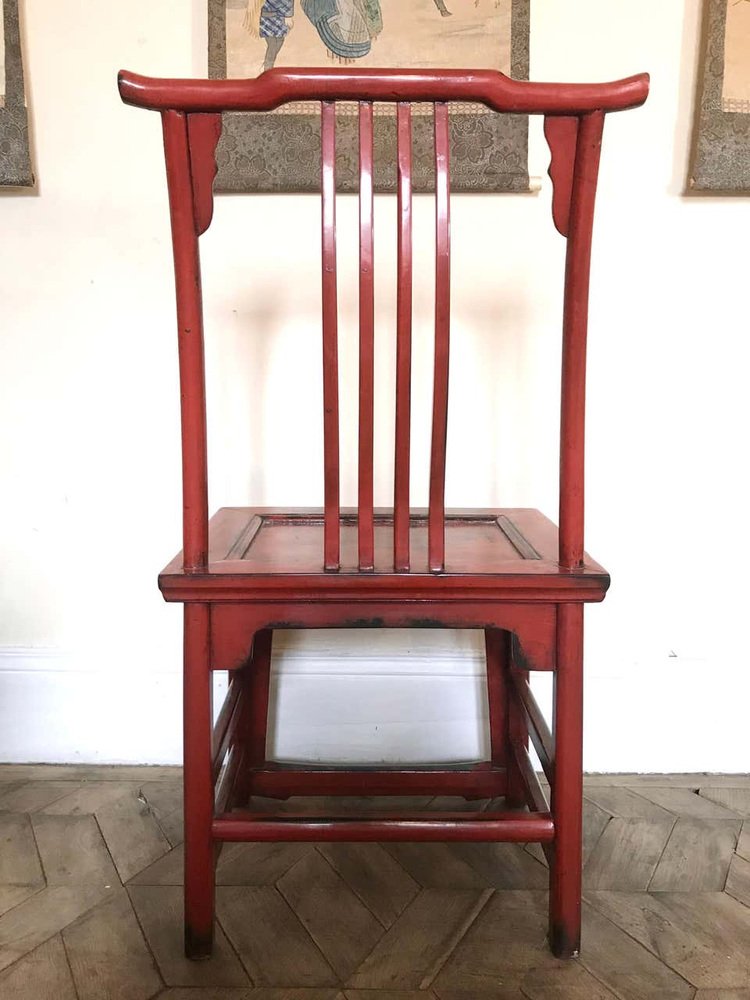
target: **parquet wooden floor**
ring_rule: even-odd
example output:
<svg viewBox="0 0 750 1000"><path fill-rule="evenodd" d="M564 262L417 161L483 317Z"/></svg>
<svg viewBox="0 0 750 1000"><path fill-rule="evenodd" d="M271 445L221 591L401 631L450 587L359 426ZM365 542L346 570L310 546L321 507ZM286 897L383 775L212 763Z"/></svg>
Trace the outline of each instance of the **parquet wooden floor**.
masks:
<svg viewBox="0 0 750 1000"><path fill-rule="evenodd" d="M184 960L181 944L181 795L179 770L167 768L14 766L0 766L0 999L13 1000L351 1000L750 1000L750 776L593 776L586 782L584 939L581 959L566 964L553 959L545 947L546 875L543 856L533 845L347 844L226 845L217 867L219 925L214 959L200 964ZM421 799L413 807L446 808L446 800Z"/></svg>

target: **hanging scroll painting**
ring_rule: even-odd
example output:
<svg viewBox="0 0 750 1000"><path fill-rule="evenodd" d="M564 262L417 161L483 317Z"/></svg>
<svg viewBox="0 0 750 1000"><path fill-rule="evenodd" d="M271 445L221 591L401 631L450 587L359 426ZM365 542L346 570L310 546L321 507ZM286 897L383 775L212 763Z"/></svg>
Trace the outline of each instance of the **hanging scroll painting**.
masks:
<svg viewBox="0 0 750 1000"><path fill-rule="evenodd" d="M454 68L497 69L518 79L528 79L529 47L529 0L209 0L209 75L213 78L252 78L270 67ZM297 102L269 114L226 114L217 157L219 169L215 190L267 192L316 191L319 187L319 106ZM527 118L516 115L498 115L476 104L451 106L452 187L454 191L528 191L528 167ZM392 105L375 105L375 181L378 191L395 191L395 113ZM341 104L337 110L337 160L339 187L343 192L357 190L357 118L355 105ZM430 190L434 181L431 108L418 105L414 109L415 189Z"/></svg>
<svg viewBox="0 0 750 1000"><path fill-rule="evenodd" d="M32 187L34 182L30 164L27 113L25 99L18 11L18 0L0 0L0 186Z"/></svg>
<svg viewBox="0 0 750 1000"><path fill-rule="evenodd" d="M706 0L701 79L689 185L690 189L701 192L750 193L750 0Z"/></svg>

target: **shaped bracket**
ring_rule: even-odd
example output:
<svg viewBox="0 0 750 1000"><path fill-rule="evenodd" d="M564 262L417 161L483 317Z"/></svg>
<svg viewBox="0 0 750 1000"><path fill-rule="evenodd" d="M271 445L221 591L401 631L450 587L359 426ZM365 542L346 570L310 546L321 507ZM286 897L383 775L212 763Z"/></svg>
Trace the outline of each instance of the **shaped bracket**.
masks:
<svg viewBox="0 0 750 1000"><path fill-rule="evenodd" d="M545 116L544 131L551 154L551 160L548 172L553 184L553 193L552 210L554 224L560 234L567 238L569 231L569 222L578 138L579 120L577 116L549 116Z"/></svg>
<svg viewBox="0 0 750 1000"><path fill-rule="evenodd" d="M212 220L214 203L213 192L213 185L218 169L216 161L216 150L222 129L222 115L217 113L190 113L187 117L188 138L193 194L193 210L196 233L199 237L208 229Z"/></svg>

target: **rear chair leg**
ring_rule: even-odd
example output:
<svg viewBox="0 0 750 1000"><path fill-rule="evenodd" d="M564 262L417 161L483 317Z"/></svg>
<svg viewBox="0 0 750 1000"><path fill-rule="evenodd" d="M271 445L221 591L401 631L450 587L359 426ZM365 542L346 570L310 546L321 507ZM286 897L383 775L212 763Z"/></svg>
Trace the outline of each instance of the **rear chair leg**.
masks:
<svg viewBox="0 0 750 1000"><path fill-rule="evenodd" d="M512 667L512 634L506 631L497 629L485 629L491 750L492 763L506 768L507 782L505 802L509 808L520 808L526 805L525 785L516 765L512 749L512 743L522 743L528 747L528 732L524 713L516 704L512 694L512 685L509 674Z"/></svg>
<svg viewBox="0 0 750 1000"><path fill-rule="evenodd" d="M575 957L579 952L581 931L582 815L583 621L583 606L579 604L566 604L558 606L557 644L557 669L554 676L553 733L555 748L555 764L551 803L555 829L550 876L549 940L552 953L561 958Z"/></svg>
<svg viewBox="0 0 750 1000"><path fill-rule="evenodd" d="M238 738L244 745L243 772L238 776L235 786L234 805L245 806L252 792L252 769L262 767L266 759L266 753L273 630L265 629L256 633L249 662L244 670L242 698L244 703Z"/></svg>
<svg viewBox="0 0 750 1000"><path fill-rule="evenodd" d="M507 772L511 766L506 739L508 694L506 685L505 660L507 645L507 633L497 628L486 628L485 635L490 746L490 757L493 765L505 767L507 781Z"/></svg>
<svg viewBox="0 0 750 1000"><path fill-rule="evenodd" d="M183 695L184 717L184 742L185 908L185 955L191 959L205 959L211 957L214 931L214 855L211 829L214 811L214 790L212 770L212 680L209 658L209 605L196 603L184 605L184 686Z"/></svg>

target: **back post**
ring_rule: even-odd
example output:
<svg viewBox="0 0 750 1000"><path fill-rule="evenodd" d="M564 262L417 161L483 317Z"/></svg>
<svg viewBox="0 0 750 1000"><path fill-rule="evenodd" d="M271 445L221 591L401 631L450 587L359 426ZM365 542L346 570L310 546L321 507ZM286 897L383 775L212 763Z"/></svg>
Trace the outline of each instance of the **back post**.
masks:
<svg viewBox="0 0 750 1000"><path fill-rule="evenodd" d="M585 419L586 361L590 273L593 221L604 118L602 110L579 116L573 129L569 118L547 120L545 131L555 158L557 138L565 148L561 151L573 167L568 208L555 218L556 224L567 238L563 316L561 384L559 514L559 564L566 569L575 569L583 565L585 494Z"/></svg>
<svg viewBox="0 0 750 1000"><path fill-rule="evenodd" d="M187 572L204 570L207 566L208 546L207 449L203 324L200 263L187 114L181 111L164 110L162 116L174 259L177 312L181 410L183 502L183 554L184 568Z"/></svg>

